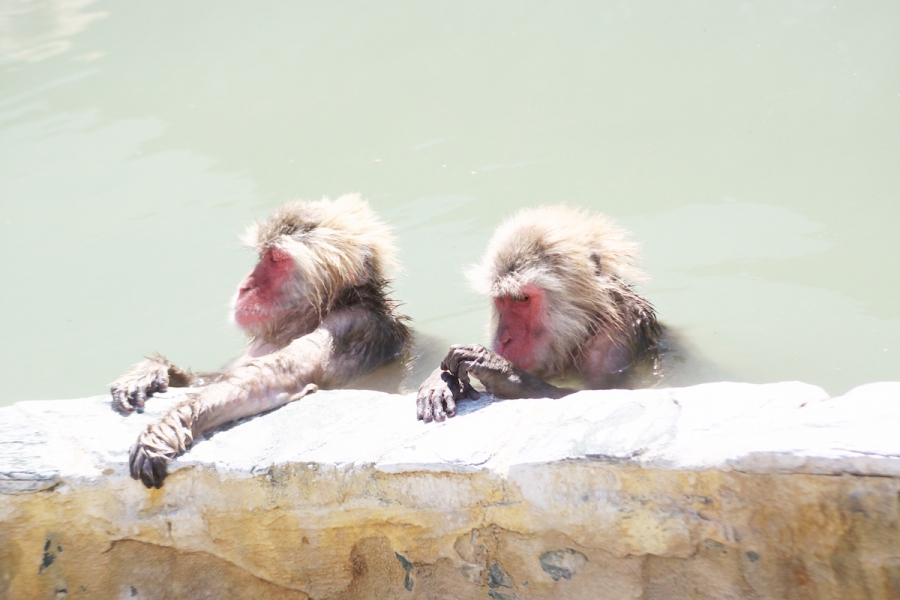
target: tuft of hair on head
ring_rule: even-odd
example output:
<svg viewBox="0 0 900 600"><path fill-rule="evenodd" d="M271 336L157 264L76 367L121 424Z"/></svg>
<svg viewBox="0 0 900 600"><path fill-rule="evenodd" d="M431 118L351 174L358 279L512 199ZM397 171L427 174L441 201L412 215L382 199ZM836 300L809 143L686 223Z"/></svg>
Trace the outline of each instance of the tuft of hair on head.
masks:
<svg viewBox="0 0 900 600"><path fill-rule="evenodd" d="M553 313L546 316L554 323L554 348L572 349L578 347L595 331L599 322L604 322L616 329L624 326L618 300L622 294L630 293L632 284L646 279L644 273L636 264L639 255L638 244L629 240L629 234L604 215L565 205L553 205L521 210L498 227L491 239L480 263L472 266L468 271L469 281L476 292L493 298L505 296L515 297L522 296L524 286L531 284L540 288L550 297L545 307ZM547 358L546 372L562 371L572 357L561 354ZM497 327L495 313L492 326Z"/></svg>
<svg viewBox="0 0 900 600"><path fill-rule="evenodd" d="M266 219L251 224L242 238L243 243L261 254L273 247L287 252L294 262L297 285L320 307L327 307L343 289L371 284L380 288L389 281L389 273L397 269L395 241L389 227L379 219L366 201L358 194L347 194L332 200L326 198L316 201L293 201L278 208Z"/></svg>

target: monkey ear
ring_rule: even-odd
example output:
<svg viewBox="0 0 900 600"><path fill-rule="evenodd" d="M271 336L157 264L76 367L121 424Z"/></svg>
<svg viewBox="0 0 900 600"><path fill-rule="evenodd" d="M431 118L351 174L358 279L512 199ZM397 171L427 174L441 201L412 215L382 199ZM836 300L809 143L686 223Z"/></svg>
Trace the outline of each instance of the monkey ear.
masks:
<svg viewBox="0 0 900 600"><path fill-rule="evenodd" d="M601 259L601 253L597 250L592 250L590 256L591 260L595 263L595 274L599 276L602 274Z"/></svg>

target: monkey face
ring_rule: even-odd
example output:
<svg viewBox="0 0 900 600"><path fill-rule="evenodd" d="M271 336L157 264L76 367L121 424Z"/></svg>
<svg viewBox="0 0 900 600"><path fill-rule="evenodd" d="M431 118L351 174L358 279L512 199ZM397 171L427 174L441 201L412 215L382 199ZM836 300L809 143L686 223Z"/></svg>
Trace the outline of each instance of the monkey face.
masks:
<svg viewBox="0 0 900 600"><path fill-rule="evenodd" d="M494 298L494 304L497 320L497 327L493 343L493 350L523 370L529 371L540 362L547 339L545 323L545 312L546 294L542 289L534 285L524 285L520 296L502 296Z"/></svg>
<svg viewBox="0 0 900 600"><path fill-rule="evenodd" d="M251 273L245 277L239 285L233 304L233 319L242 328L248 331L257 330L278 318L284 309L284 302L294 266L289 253L276 247L266 248L261 254L259 261Z"/></svg>

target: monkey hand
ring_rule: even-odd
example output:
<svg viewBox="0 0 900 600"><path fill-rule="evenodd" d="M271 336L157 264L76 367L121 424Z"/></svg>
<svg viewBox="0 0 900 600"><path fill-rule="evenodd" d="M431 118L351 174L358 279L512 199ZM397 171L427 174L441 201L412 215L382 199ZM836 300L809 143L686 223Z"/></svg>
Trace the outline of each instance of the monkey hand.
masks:
<svg viewBox="0 0 900 600"><path fill-rule="evenodd" d="M113 408L125 414L144 409L146 398L154 393L167 391L169 384L169 375L170 363L163 357L159 355L146 359L136 364L124 375L111 384L110 388Z"/></svg>
<svg viewBox="0 0 900 600"><path fill-rule="evenodd" d="M194 405L189 399L176 406L157 423L149 425L145 431L141 433L129 452L130 472L133 479L140 479L147 488L160 488L167 474L167 463L176 456L191 446L194 436L191 424L195 422Z"/></svg>
<svg viewBox="0 0 900 600"><path fill-rule="evenodd" d="M443 421L456 414L456 402L461 399L478 399L479 393L467 382L463 383L455 376L441 369L436 369L421 385L417 394L417 419L425 422L438 421Z"/></svg>
<svg viewBox="0 0 900 600"><path fill-rule="evenodd" d="M530 375L514 366L512 362L496 353L478 344L470 345L453 345L441 364L441 368L458 378L463 385L470 385L469 380L470 376L476 377L484 386L487 392L500 398L516 398L523 397L521 388L527 379L533 379Z"/></svg>

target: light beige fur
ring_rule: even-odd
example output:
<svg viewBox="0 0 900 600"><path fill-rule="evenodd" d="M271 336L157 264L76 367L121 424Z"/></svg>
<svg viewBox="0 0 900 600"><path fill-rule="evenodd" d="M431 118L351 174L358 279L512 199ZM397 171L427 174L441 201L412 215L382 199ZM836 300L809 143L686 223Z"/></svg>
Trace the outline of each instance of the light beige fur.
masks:
<svg viewBox="0 0 900 600"><path fill-rule="evenodd" d="M275 247L285 252L292 268L286 282L267 292L257 309L265 318L246 331L251 339L247 352L223 372L204 377L209 384L193 392L140 435L130 452L130 473L149 487L160 487L166 475L166 463L190 446L199 433L231 421L273 409L321 388L330 389L350 384L385 364L402 358L408 349L411 334L388 292L388 269L395 268L393 238L388 228L358 195L345 195L333 201L294 202L277 209L269 218L251 225L242 239L266 260L274 258L266 252ZM147 397L173 384L194 385L203 383L201 377L177 368L161 356L141 362L112 385L113 404L126 413L142 407ZM241 285L246 293L261 285L250 276ZM256 275L264 279L267 266ZM276 267L281 274L286 264Z"/></svg>
<svg viewBox="0 0 900 600"><path fill-rule="evenodd" d="M314 327L329 310L342 290L367 284L382 287L388 280L389 272L397 270L395 240L388 226L380 220L359 194L347 194L332 200L325 198L319 201L291 202L277 209L267 219L251 224L241 239L245 244L260 253L273 246L289 253L295 265L293 277L294 291L289 298L309 298L309 303L294 308L290 322ZM281 345L299 334L291 328L285 329L282 323L277 322L262 330L249 332L251 336L264 342Z"/></svg>
<svg viewBox="0 0 900 600"><path fill-rule="evenodd" d="M637 267L638 245L628 239L629 234L603 215L563 205L523 209L497 228L481 261L467 272L475 291L492 298L523 296L523 286L533 284L547 292L544 321L553 325L547 332L552 338L547 355L541 357L532 372L560 376L579 359L579 353L598 330L608 330L627 338L631 324L627 315L622 313L623 297L636 297L630 283L645 280L644 272ZM497 331L498 315L494 309L490 331Z"/></svg>

